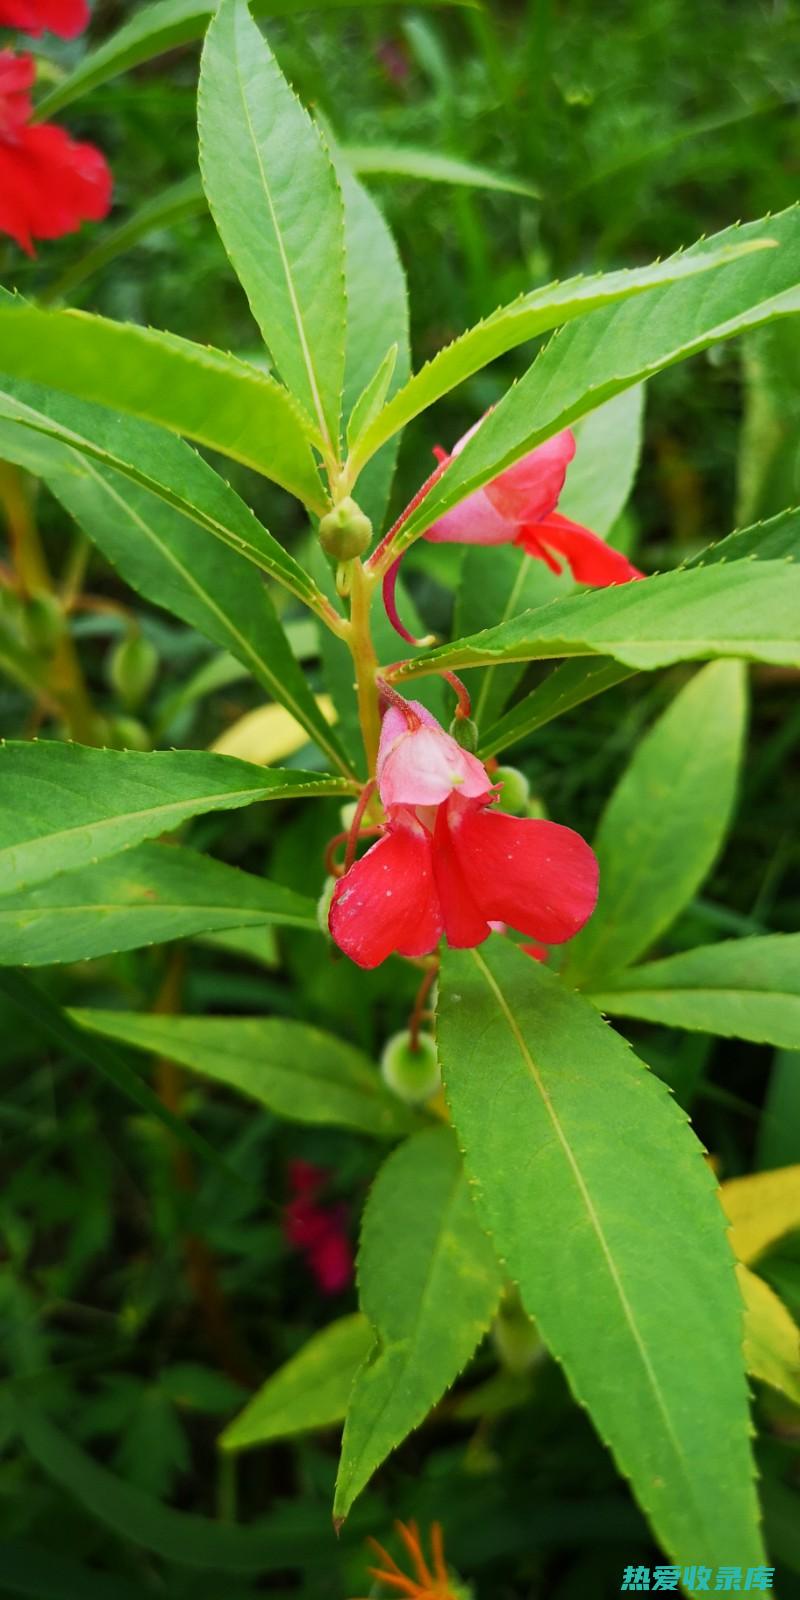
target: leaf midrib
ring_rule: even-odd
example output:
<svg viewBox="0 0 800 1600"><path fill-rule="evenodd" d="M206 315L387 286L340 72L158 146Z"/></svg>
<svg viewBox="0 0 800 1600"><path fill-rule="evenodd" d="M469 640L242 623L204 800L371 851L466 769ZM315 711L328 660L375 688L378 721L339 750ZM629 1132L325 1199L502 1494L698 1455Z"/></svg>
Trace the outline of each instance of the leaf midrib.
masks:
<svg viewBox="0 0 800 1600"><path fill-rule="evenodd" d="M698 1529L705 1529L705 1518L694 1492L694 1486L657 1377L651 1362L586 1181L512 1009L494 975L476 948L469 952L493 994L546 1110L593 1229L634 1346L673 1450L678 1469L686 1485L688 1501L694 1504L698 1517ZM532 1307L531 1315L538 1314Z"/></svg>

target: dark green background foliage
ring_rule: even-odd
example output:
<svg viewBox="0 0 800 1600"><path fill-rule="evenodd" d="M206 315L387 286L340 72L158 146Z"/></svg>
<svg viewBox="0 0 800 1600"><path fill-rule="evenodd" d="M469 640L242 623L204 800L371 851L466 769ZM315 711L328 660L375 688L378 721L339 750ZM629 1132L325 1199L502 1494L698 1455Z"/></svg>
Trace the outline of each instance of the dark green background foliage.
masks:
<svg viewBox="0 0 800 1600"><path fill-rule="evenodd" d="M386 1535L396 1514L444 1522L449 1558L483 1600L569 1600L617 1593L623 1564L658 1560L645 1522L554 1363L544 1360L522 1378L500 1375L489 1342L428 1425L405 1442L361 1496L338 1544L329 1531L338 1437L326 1429L231 1458L215 1442L255 1388L333 1317L356 1310L353 1291L326 1302L280 1232L289 1160L300 1157L331 1169L331 1196L346 1205L352 1237L384 1149L364 1132L281 1121L262 1105L155 1058L151 1079L124 1043L96 1045L49 1003L146 1013L266 1014L333 1031L373 1058L409 1015L415 974L398 961L367 975L325 951L310 926L326 842L339 828L339 798L215 813L185 826L182 843L304 895L295 925L146 948L0 983L3 1163L0 1314L9 1368L0 1396L0 1593L56 1600L253 1600L262 1593L326 1600L365 1592L363 1533ZM484 9L388 6L296 15L270 24L270 41L288 78L343 147L407 147L476 164L535 191L528 195L401 174L365 178L391 222L410 280L414 366L501 302L552 278L644 263L734 221L780 210L796 198L799 46L793 6L738 0L521 0ZM23 260L8 246L4 285L262 359L256 330L203 203L189 196L182 219L156 227L106 263L88 256L145 203L196 171L197 46L191 43L98 87L58 115L110 155L117 205L110 222ZM800 499L798 335L792 322L670 368L650 386L638 482L612 537L648 572L674 567L708 543ZM156 748L207 746L264 697L197 632L142 601L75 534L65 512L42 488L35 505L53 566L70 562L99 606L74 612L73 635L98 709L108 720L133 713ZM791 759L800 725L795 673L756 666L749 751L726 845L705 882L650 955L797 928L800 899ZM790 1052L629 1019L624 1033L686 1108L723 1178L800 1161L800 1081ZM683 666L619 685L519 744L512 755L551 815L592 835L605 800L639 738L692 674ZM798 1410L764 1386L755 1395L768 1536L784 1599L800 1593ZM449 445L525 368L518 351L465 384L405 432L392 501L399 509L429 471L433 443ZM407 562L409 589L428 626L447 633L462 552L418 544ZM226 461L223 472L296 556L308 537L298 509L266 481ZM134 624L158 652L154 683L132 706L109 679L109 653ZM786 1240L762 1271L800 1315L800 1249ZM277 594L296 654L323 689L314 635L299 607ZM25 688L1 678L2 733L22 739L33 731ZM100 1L91 32L96 44L139 8ZM87 46L79 41L51 52L66 70ZM179 1106L194 1141L155 1114ZM151 1082L161 1098L124 1099L119 1089ZM263 1523L244 1533L233 1517Z"/></svg>

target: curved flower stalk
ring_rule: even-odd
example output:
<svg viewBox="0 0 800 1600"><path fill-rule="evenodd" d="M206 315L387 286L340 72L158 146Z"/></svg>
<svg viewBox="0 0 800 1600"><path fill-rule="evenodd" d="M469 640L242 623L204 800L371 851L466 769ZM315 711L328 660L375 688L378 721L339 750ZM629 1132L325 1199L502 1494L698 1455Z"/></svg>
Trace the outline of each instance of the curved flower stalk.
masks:
<svg viewBox="0 0 800 1600"><path fill-rule="evenodd" d="M32 57L5 50L0 51L0 231L10 235L28 255L34 255L34 239L54 239L75 230L86 220L98 221L107 215L111 202L112 177L104 157L92 144L75 141L65 130L54 124L33 122L30 92L36 74ZM33 12L35 7L18 8Z"/></svg>
<svg viewBox="0 0 800 1600"><path fill-rule="evenodd" d="M382 724L376 775L386 819L380 839L337 881L328 918L333 941L359 966L373 969L394 952L411 958L430 954L444 934L453 947L470 948L482 943L499 921L546 945L562 943L576 934L594 910L599 872L595 856L581 836L560 824L508 815L495 808L496 791L482 762L458 744L420 703L393 694Z"/></svg>
<svg viewBox="0 0 800 1600"><path fill-rule="evenodd" d="M576 447L574 434L567 428L532 451L438 519L422 536L429 541L492 545L512 543L559 574L566 563L576 581L599 588L624 583L644 576L628 559L587 528L561 515L556 509ZM410 643L417 643L398 617L395 590L400 558L385 573L383 593L387 614L395 630ZM435 451L441 472L457 456L482 424L482 418L455 445L451 455L438 447ZM399 527L410 512L410 507L397 522Z"/></svg>

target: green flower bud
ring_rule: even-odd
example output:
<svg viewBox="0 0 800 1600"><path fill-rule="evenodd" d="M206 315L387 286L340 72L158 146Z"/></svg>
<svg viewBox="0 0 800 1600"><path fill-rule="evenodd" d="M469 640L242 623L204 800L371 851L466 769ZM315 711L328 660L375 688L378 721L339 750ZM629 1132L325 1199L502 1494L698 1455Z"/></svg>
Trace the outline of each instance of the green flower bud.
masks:
<svg viewBox="0 0 800 1600"><path fill-rule="evenodd" d="M158 670L158 654L153 644L141 634L131 634L119 642L112 650L108 665L109 682L127 708L134 709L144 700L153 684Z"/></svg>
<svg viewBox="0 0 800 1600"><path fill-rule="evenodd" d="M41 591L30 598L24 609L24 628L27 641L31 649L40 655L51 655L56 648L64 629L64 618L60 604L56 596L46 591Z"/></svg>
<svg viewBox="0 0 800 1600"><path fill-rule="evenodd" d="M152 751L152 739L148 730L139 719L129 716L117 716L110 719L108 735L112 748L142 751Z"/></svg>
<svg viewBox="0 0 800 1600"><path fill-rule="evenodd" d="M395 1034L387 1041L381 1056L381 1072L386 1084L399 1098L412 1105L421 1103L431 1098L440 1087L441 1079L435 1042L430 1034L420 1032L417 1037L417 1049L412 1048L410 1031L404 1030Z"/></svg>
<svg viewBox="0 0 800 1600"><path fill-rule="evenodd" d="M494 781L502 786L499 803L500 809L513 815L526 815L530 796L530 786L527 777L519 770L511 766L499 766L494 773Z"/></svg>
<svg viewBox="0 0 800 1600"><path fill-rule="evenodd" d="M327 936L329 935L329 927L328 920L333 896L337 881L333 876L327 876L323 888L317 903L316 915L320 931Z"/></svg>
<svg viewBox="0 0 800 1600"><path fill-rule="evenodd" d="M327 554L340 561L349 561L364 554L369 547L372 537L372 524L354 500L348 495L320 519L319 530L320 543Z"/></svg>
<svg viewBox="0 0 800 1600"><path fill-rule="evenodd" d="M449 726L449 733L461 747L471 754L475 754L477 750L479 729L477 725L472 719L465 717L454 717Z"/></svg>

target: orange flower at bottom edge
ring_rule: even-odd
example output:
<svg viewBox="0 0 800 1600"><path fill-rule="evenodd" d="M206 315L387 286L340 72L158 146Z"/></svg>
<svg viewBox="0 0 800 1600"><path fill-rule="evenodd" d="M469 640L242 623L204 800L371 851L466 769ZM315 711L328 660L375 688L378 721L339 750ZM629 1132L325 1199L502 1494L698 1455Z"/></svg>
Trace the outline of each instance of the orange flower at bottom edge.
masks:
<svg viewBox="0 0 800 1600"><path fill-rule="evenodd" d="M454 1589L445 1564L442 1530L440 1523L433 1523L430 1532L431 1559L433 1570L429 1567L424 1555L418 1528L414 1521L407 1524L397 1520L395 1527L411 1558L413 1576L405 1574L386 1550L371 1537L368 1541L383 1565L369 1568L370 1575L387 1587L410 1600L461 1600L462 1591Z"/></svg>

